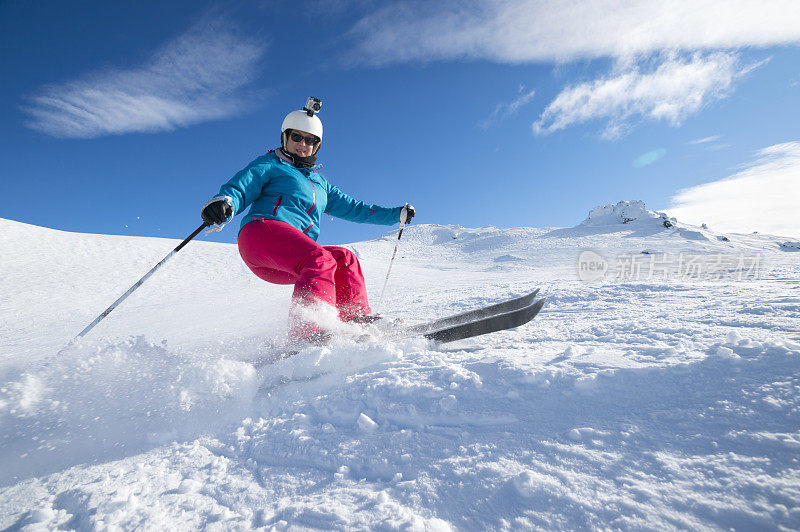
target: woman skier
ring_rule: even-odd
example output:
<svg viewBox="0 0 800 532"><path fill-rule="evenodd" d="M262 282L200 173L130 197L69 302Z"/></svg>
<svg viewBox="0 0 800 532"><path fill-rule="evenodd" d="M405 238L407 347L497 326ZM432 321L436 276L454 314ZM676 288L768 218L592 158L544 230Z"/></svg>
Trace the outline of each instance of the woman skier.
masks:
<svg viewBox="0 0 800 532"><path fill-rule="evenodd" d="M322 246L317 243L322 212L354 222L390 225L399 222L404 209L407 223L415 215L414 208L408 204L400 207L390 208L362 203L345 194L319 174L316 159L323 135L322 123L314 113L320 111L321 101L310 97L305 108L288 113L281 126L281 147L255 159L220 188L219 194L208 201L201 211L205 223L223 225L250 206L250 210L243 218L238 237L238 249L243 260L254 274L268 282L278 284L294 284L289 333L290 340L324 341L329 335L322 326L312 320L304 310L320 303L335 308L341 321L369 322L373 320L360 264L354 253L344 247Z"/></svg>

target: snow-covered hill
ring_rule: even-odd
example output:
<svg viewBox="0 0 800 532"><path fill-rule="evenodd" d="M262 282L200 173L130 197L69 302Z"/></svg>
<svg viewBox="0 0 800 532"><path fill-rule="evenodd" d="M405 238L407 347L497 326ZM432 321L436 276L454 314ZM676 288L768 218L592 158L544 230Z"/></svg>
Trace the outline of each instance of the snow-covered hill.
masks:
<svg viewBox="0 0 800 532"><path fill-rule="evenodd" d="M284 335L290 288L264 284L245 269L234 246L197 241L190 244L79 344L58 352L72 337L178 243L163 239L71 234L0 219L0 529L228 529L272 528L368 529L785 528L800 528L800 256L785 238L759 234L720 234L648 211L639 201L597 208L575 228L472 228L413 224L404 233L382 310L412 323L490 303L540 284L549 302L538 318L519 329L438 347L423 340L355 344L343 339L258 370L254 362ZM349 245L361 258L373 301L380 291L397 234L392 232L379 239Z"/></svg>

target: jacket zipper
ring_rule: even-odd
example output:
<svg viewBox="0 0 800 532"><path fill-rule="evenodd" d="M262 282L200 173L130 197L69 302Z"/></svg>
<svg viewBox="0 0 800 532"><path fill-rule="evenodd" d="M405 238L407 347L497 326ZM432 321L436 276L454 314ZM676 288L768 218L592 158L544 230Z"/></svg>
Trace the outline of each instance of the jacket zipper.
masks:
<svg viewBox="0 0 800 532"><path fill-rule="evenodd" d="M310 214L311 212L314 208L316 204L316 200L315 187L313 182L309 177L309 181L312 187L312 203L311 207L307 210L307 214Z"/></svg>
<svg viewBox="0 0 800 532"><path fill-rule="evenodd" d="M281 204L282 200L282 196L279 196L279 197L276 202L272 213L273 216L276 216L277 210L278 208Z"/></svg>
<svg viewBox="0 0 800 532"><path fill-rule="evenodd" d="M312 204L310 208L305 213L310 214L315 207L316 203L316 196L315 187L313 182L310 177L306 176L309 180L312 187ZM306 233L314 226L313 220L312 223L301 232Z"/></svg>

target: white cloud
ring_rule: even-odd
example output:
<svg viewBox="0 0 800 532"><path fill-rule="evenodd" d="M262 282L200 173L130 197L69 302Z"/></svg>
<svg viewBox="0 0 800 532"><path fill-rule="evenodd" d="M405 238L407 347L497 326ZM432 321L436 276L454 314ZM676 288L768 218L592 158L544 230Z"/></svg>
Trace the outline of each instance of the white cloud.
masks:
<svg viewBox="0 0 800 532"><path fill-rule="evenodd" d="M740 49L800 44L800 0L582 0L445 0L434 2L415 0L408 2L393 2L362 17L349 32L356 44L346 59L349 63L379 65L402 62L423 62L453 60L487 60L501 63L568 62L583 59L610 58L627 67L593 82L567 88L548 107L534 129L542 134L600 116L609 120L601 135L609 140L628 134L636 117L663 120L675 126L707 103L724 96L736 76L744 72L731 70L734 56L730 52ZM654 72L642 73L639 63L648 58L665 55L694 56L693 61L667 60ZM612 105L610 112L593 107L604 101ZM650 87L651 94L622 94ZM675 77L681 74L690 76L686 80Z"/></svg>
<svg viewBox="0 0 800 532"><path fill-rule="evenodd" d="M249 96L243 92L243 87L251 82L257 65L264 53L264 47L234 34L219 20L212 22L205 20L161 48L142 66L132 69L116 69L88 74L76 80L47 86L31 97L25 108L30 117L26 124L30 128L58 137L87 138L124 133L166 131L206 121L234 116L246 109Z"/></svg>
<svg viewBox="0 0 800 532"><path fill-rule="evenodd" d="M696 145L708 143L716 141L720 138L720 135L712 135L714 136L710 136L702 138L687 142L687 144L694 145Z"/></svg>
<svg viewBox="0 0 800 532"><path fill-rule="evenodd" d="M686 0L499 0L444 0L435 2L396 2L366 15L350 30L357 44L349 59L354 62L377 64L462 59L480 59L508 63L544 62L606 57L641 56L664 50L688 51L770 46L800 43L800 2L795 0Z"/></svg>
<svg viewBox="0 0 800 532"><path fill-rule="evenodd" d="M524 106L532 101L535 95L535 90L526 92L524 86L520 84L519 91L520 95L514 100L508 103L500 103L496 105L489 118L479 124L480 127L487 128L499 122L504 118L515 114Z"/></svg>
<svg viewBox="0 0 800 532"><path fill-rule="evenodd" d="M789 142L768 147L758 152L757 157L748 167L724 179L681 190L672 198L670 207L666 211L680 220L693 224L707 223L711 229L718 231L748 233L754 231L770 234L800 237L800 220L797 216L797 200L800 196L800 142Z"/></svg>
<svg viewBox="0 0 800 532"><path fill-rule="evenodd" d="M681 125L685 118L711 102L725 97L729 92L735 79L752 70L754 66L740 67L738 56L734 53L716 52L704 55L698 52L685 59L672 53L651 71L644 71L639 64L627 62L610 76L565 88L545 109L539 119L532 125L536 134L548 134L578 123L601 119L606 121L602 136L608 139L618 138L626 134L636 122L643 120L664 121L673 126Z"/></svg>

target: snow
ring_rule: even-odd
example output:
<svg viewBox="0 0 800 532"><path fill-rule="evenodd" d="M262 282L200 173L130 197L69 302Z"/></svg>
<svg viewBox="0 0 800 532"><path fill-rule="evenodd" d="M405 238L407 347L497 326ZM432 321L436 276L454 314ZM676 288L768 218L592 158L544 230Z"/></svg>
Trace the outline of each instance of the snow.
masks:
<svg viewBox="0 0 800 532"><path fill-rule="evenodd" d="M69 340L178 243L171 240L67 233L0 219L0 529L359 529L457 530L462 529L797 529L800 525L800 290L797 253L786 253L785 238L763 234L720 234L653 213L638 201L593 209L586 221L571 228L513 228L412 225L405 229L382 308L413 323L460 312L541 286L549 302L536 320L518 329L440 346L421 339L356 343L344 337L267 365L262 360L283 337L291 287L267 285L248 273L232 245L193 241L80 342L63 349ZM359 255L373 299L380 291L397 234L395 230L378 239L348 245Z"/></svg>

